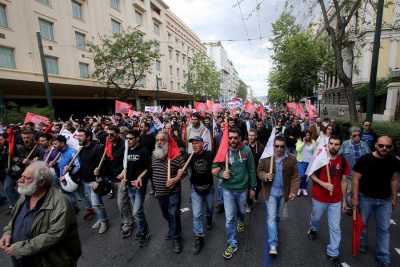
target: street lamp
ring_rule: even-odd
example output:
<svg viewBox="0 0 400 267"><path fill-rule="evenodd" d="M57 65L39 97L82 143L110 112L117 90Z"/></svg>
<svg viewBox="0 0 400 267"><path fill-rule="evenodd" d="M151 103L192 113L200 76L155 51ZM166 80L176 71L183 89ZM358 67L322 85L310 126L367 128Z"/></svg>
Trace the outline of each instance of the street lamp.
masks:
<svg viewBox="0 0 400 267"><path fill-rule="evenodd" d="M160 106L160 98L159 94L160 86L161 79L157 74L156 77L156 90L157 88L156 94L157 106Z"/></svg>

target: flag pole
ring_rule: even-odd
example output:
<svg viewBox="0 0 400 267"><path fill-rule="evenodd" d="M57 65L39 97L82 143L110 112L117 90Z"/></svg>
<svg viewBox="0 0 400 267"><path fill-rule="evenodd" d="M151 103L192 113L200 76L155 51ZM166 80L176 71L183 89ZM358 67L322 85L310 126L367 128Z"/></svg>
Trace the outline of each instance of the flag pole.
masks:
<svg viewBox="0 0 400 267"><path fill-rule="evenodd" d="M184 172L188 166L188 165L190 162L194 154L194 152L192 152L189 157L185 164L184 165L182 169L183 169Z"/></svg>
<svg viewBox="0 0 400 267"><path fill-rule="evenodd" d="M229 173L229 161L228 154L227 152L225 163L225 171L228 171Z"/></svg>
<svg viewBox="0 0 400 267"><path fill-rule="evenodd" d="M274 157L274 155L271 156L271 157L269 169L269 174L272 174L273 172Z"/></svg>
<svg viewBox="0 0 400 267"><path fill-rule="evenodd" d="M168 182L171 178L171 159L168 159L167 166L167 180Z"/></svg>
<svg viewBox="0 0 400 267"><path fill-rule="evenodd" d="M326 167L328 179L328 183L331 184L331 180L330 167L330 163L328 163L328 165ZM331 192L330 190L330 196L334 195L333 194L332 190Z"/></svg>

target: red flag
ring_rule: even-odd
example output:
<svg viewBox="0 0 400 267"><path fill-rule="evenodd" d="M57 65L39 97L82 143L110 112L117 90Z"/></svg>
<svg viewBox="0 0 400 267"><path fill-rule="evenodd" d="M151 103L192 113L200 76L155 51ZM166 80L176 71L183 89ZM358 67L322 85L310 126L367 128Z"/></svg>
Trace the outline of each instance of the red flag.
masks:
<svg viewBox="0 0 400 267"><path fill-rule="evenodd" d="M187 145L186 143L187 127L185 123L182 123L181 130L181 137L183 141L185 143L185 147Z"/></svg>
<svg viewBox="0 0 400 267"><path fill-rule="evenodd" d="M24 123L32 122L33 123L36 125L40 123L42 123L46 125L48 125L50 124L50 120L47 117L35 114L36 113L27 112L25 118Z"/></svg>
<svg viewBox="0 0 400 267"><path fill-rule="evenodd" d="M132 109L131 105L128 103L116 100L115 101L115 113L123 113L121 114L129 113L129 110Z"/></svg>
<svg viewBox="0 0 400 267"><path fill-rule="evenodd" d="M206 104L201 102L195 102L194 105L196 111L199 112L205 112L207 108Z"/></svg>
<svg viewBox="0 0 400 267"><path fill-rule="evenodd" d="M170 160L174 160L181 155L180 149L179 148L176 142L174 136L173 138L172 134L169 134L168 151L168 159Z"/></svg>
<svg viewBox="0 0 400 267"><path fill-rule="evenodd" d="M293 113L296 112L296 108L297 104L293 102L289 102L288 101L287 106L288 111L293 112Z"/></svg>
<svg viewBox="0 0 400 267"><path fill-rule="evenodd" d="M253 114L256 110L256 106L255 108L254 104L249 101L246 101L244 104L243 109L244 107L245 112L247 112L251 114Z"/></svg>
<svg viewBox="0 0 400 267"><path fill-rule="evenodd" d="M259 118L261 118L263 121L265 118L265 112L264 107L263 105L259 105L256 110L256 112Z"/></svg>
<svg viewBox="0 0 400 267"><path fill-rule="evenodd" d="M359 252L360 246L361 235L364 228L364 224L360 213L358 209L353 209L353 220L352 243L352 256L357 256Z"/></svg>
<svg viewBox="0 0 400 267"><path fill-rule="evenodd" d="M14 150L16 142L14 131L12 128L8 128L7 130L8 146L10 160L12 160L14 156Z"/></svg>
<svg viewBox="0 0 400 267"><path fill-rule="evenodd" d="M317 113L316 109L314 105L312 105L310 100L307 100L306 103L306 109L309 115L309 117L313 118L317 117Z"/></svg>
<svg viewBox="0 0 400 267"><path fill-rule="evenodd" d="M221 141L216 155L213 161L213 163L218 163L225 162L228 151L229 146L228 139L229 132L227 123L225 123L223 131L223 135Z"/></svg>
<svg viewBox="0 0 400 267"><path fill-rule="evenodd" d="M107 138L106 141L105 150L106 148L106 153L107 157L111 160L113 160L113 145L111 139Z"/></svg>
<svg viewBox="0 0 400 267"><path fill-rule="evenodd" d="M53 133L52 132L53 123L51 123L44 129L44 133L49 134Z"/></svg>
<svg viewBox="0 0 400 267"><path fill-rule="evenodd" d="M295 112L297 116L298 116L303 119L305 116L304 110L303 109L300 103L297 103L296 106Z"/></svg>

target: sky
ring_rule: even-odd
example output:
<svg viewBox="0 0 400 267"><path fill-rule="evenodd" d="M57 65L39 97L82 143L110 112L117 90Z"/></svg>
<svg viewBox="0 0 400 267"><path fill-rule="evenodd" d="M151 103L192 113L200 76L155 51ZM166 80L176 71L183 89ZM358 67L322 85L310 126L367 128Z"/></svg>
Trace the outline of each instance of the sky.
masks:
<svg viewBox="0 0 400 267"><path fill-rule="evenodd" d="M249 86L252 88L254 96L263 96L267 95L267 78L272 66L269 49L270 45L269 40L271 36L271 24L278 18L284 7L284 0L164 0L169 6L172 11L181 19L199 36L202 41L235 40L242 40L237 42L221 41L239 74L240 78ZM248 39L258 39L249 42Z"/></svg>

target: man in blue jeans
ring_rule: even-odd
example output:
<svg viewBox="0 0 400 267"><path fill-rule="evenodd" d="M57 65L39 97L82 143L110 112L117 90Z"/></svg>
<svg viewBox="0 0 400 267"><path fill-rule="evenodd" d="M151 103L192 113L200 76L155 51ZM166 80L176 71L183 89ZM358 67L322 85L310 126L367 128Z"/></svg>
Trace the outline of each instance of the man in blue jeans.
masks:
<svg viewBox="0 0 400 267"><path fill-rule="evenodd" d="M225 212L226 223L225 224L227 235L227 247L222 255L226 259L230 259L237 250L238 248L238 243L236 239L236 229L239 233L244 232L245 228L244 222L245 216L245 209L247 198L247 191L249 190L250 196L253 200L255 197L255 193L257 184L256 179L256 173L254 159L250 148L246 145L241 145L240 134L239 130L236 128L229 128L229 147L228 152L229 166L229 170L223 170L222 166L218 165L213 165L213 173L224 179L223 180L223 197Z"/></svg>
<svg viewBox="0 0 400 267"><path fill-rule="evenodd" d="M298 190L300 181L298 175L297 163L296 159L293 155L286 152L285 139L281 136L277 136L274 141L274 153L273 157L264 158L260 160L257 171L259 179L263 182L261 194L265 199L266 209L266 228L268 236L268 241L267 248L269 248L269 254L273 256L278 256L278 232L279 212L286 201L295 199L297 190ZM271 160L273 160L273 168L271 173L270 168Z"/></svg>
<svg viewBox="0 0 400 267"><path fill-rule="evenodd" d="M361 215L364 225L364 229L362 234L360 252L366 254L368 246L368 222L371 215L375 215L376 227L376 237L375 256L379 266L390 266L390 221L392 213L392 209L397 206L397 175L400 169L399 161L393 156L389 154L393 148L393 141L391 137L387 136L383 136L377 139L375 146L375 151L360 158L353 168L353 195L352 202L354 207L359 207Z"/></svg>
<svg viewBox="0 0 400 267"><path fill-rule="evenodd" d="M328 144L328 151L319 153L326 153L329 160L327 165L320 168L315 171L311 170L311 178L313 182L312 193L312 201L313 205L308 233L309 240L315 240L320 229L320 220L326 210L327 212L329 231L329 243L326 250L327 257L333 266L341 266L339 255L339 250L341 239L341 230L340 226L341 218L341 211L345 212L347 209L345 192L347 191L347 182L346 178L350 173L350 168L346 159L338 154L341 144L340 138L336 136L330 136ZM318 155L315 160L319 159ZM312 163L311 168L315 165Z"/></svg>
<svg viewBox="0 0 400 267"><path fill-rule="evenodd" d="M188 141L192 143L193 152L193 156L190 162L191 174L191 181L192 187L191 194L193 217L193 225L194 241L193 252L195 255L200 252L204 245L204 241L203 212L203 203L205 203L206 213L206 226L207 230L211 230L212 226L214 189L213 186L213 176L211 172L213 157L212 152L204 150L204 143L202 137L198 136L194 136Z"/></svg>

